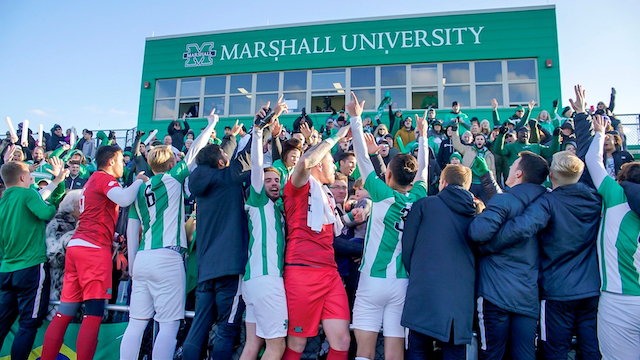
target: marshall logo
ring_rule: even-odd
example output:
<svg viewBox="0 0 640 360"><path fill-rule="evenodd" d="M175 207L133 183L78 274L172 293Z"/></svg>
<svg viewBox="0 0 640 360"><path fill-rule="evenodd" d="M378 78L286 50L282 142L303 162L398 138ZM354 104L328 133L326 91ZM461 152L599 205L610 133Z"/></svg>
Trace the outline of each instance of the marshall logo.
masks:
<svg viewBox="0 0 640 360"><path fill-rule="evenodd" d="M187 52L183 53L183 58L185 61L185 67L209 66L213 65L213 59L217 52L213 49L214 47L214 42L205 42L200 45L196 43L187 44L186 47Z"/></svg>

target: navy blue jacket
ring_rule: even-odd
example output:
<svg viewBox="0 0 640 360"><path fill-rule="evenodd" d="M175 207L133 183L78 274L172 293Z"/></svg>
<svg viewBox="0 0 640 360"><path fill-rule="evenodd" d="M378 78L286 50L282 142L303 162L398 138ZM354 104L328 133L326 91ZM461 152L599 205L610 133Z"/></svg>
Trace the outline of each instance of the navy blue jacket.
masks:
<svg viewBox="0 0 640 360"><path fill-rule="evenodd" d="M539 282L541 299L561 301L576 300L599 295L600 281L597 258L596 240L599 228L602 200L595 190L582 183L558 187L551 192L541 196L519 216L507 222L497 235L498 240L506 242L515 242L538 235L540 247L540 271Z"/></svg>
<svg viewBox="0 0 640 360"><path fill-rule="evenodd" d="M640 184L633 183L628 181L623 181L621 184L624 189L627 200L629 205L631 209L640 215Z"/></svg>
<svg viewBox="0 0 640 360"><path fill-rule="evenodd" d="M409 274L409 281L401 324L410 329L446 342L450 340L452 325L455 344L467 344L471 342L474 307L475 261L471 243L467 236L467 229L476 213L476 209L472 193L458 186L450 185L437 195L421 199L414 203L405 223L402 239L403 253L403 262Z"/></svg>
<svg viewBox="0 0 640 360"><path fill-rule="evenodd" d="M477 294L502 309L527 316L537 318L539 313L538 274L539 263L538 252L538 241L535 235L521 240L516 243L506 243L496 236L505 223L524 212L525 208L547 191L543 186L527 183L515 186L504 193L495 195L487 204L486 209L476 217L469 228L469 236L478 246L478 250L482 255L478 261Z"/></svg>
<svg viewBox="0 0 640 360"><path fill-rule="evenodd" d="M244 197L243 182L248 181L250 173L250 154L246 151L241 151L235 159L231 161L229 166L223 169L213 168L207 165L199 165L191 174L189 178L189 187L197 202L196 243L196 252L198 263L198 282L229 275L244 274L248 251L248 232L247 217L244 208ZM228 155L233 154L233 146L229 146L225 143L223 147ZM235 142L235 137L224 137L228 141Z"/></svg>

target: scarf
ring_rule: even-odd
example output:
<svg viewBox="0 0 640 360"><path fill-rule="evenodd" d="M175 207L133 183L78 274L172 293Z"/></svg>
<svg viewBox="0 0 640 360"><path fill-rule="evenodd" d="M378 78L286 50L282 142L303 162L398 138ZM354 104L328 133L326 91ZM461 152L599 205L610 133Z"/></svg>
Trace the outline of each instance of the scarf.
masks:
<svg viewBox="0 0 640 360"><path fill-rule="evenodd" d="M310 175L309 182L310 186L309 203L307 221L307 225L314 231L318 233L322 230L323 225L333 224L333 231L335 236L341 235L343 225L339 216L336 215L336 207L334 198L330 191L326 186L321 184L314 178Z"/></svg>

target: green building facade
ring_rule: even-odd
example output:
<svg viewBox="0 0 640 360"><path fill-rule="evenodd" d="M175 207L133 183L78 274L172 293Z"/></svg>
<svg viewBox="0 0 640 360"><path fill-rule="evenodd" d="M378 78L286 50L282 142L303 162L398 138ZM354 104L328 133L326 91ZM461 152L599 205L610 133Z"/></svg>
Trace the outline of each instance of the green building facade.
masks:
<svg viewBox="0 0 640 360"><path fill-rule="evenodd" d="M459 101L462 111L471 116L491 119L491 98L497 98L502 119L513 114L513 107L536 100L535 114L544 109L551 110L553 100L561 97L555 6L533 7L402 16L280 26L150 38L146 40L139 107L138 128L148 132L156 128L163 135L170 121L190 112L192 128L198 129L206 123L205 117L214 107L220 118L219 130L239 119L248 126L256 111L267 101L273 102L283 93L291 111L280 120L289 126L304 107L318 128L331 114L330 109L341 110L351 90L365 101L366 115L375 116L379 105L387 93L391 95L393 109L402 109L405 114L421 113L429 106L436 107L440 119L450 112L452 101ZM388 124L386 107L380 119Z"/></svg>

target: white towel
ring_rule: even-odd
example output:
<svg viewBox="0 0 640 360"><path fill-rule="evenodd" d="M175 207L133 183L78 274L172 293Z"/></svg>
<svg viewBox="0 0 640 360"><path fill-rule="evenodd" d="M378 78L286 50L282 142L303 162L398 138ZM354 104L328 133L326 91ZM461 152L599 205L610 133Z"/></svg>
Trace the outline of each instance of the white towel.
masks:
<svg viewBox="0 0 640 360"><path fill-rule="evenodd" d="M340 217L335 214L335 201L329 189L310 176L309 180L310 186L309 192L310 190L307 225L313 230L318 233L322 230L323 225L333 224L334 235L340 235L343 227Z"/></svg>

